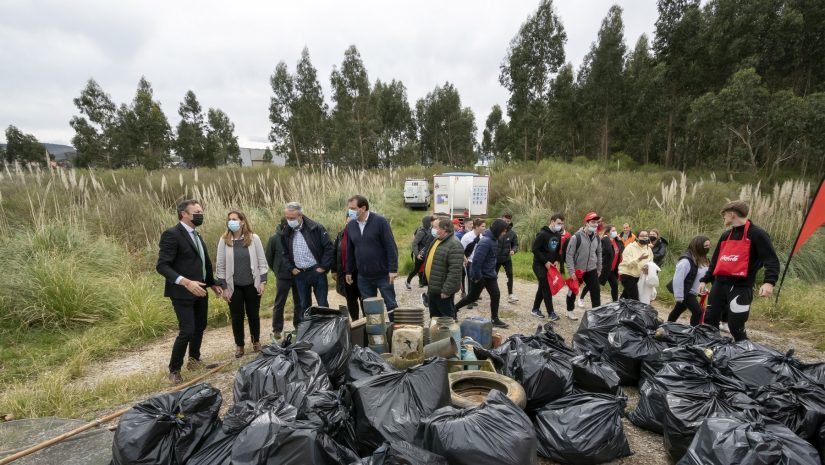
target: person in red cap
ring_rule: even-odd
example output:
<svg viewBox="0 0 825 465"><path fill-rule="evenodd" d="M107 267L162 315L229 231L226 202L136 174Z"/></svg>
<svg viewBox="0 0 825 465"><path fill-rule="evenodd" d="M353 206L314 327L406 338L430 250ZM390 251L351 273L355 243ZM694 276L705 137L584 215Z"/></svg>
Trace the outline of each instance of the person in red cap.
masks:
<svg viewBox="0 0 825 465"><path fill-rule="evenodd" d="M601 218L596 212L589 212L584 219L584 227L570 237L566 246L565 262L569 277L580 283L584 283L590 290L591 303L593 308L600 306L600 294L599 277L602 267L602 254L601 241L597 233L598 228ZM566 300L568 316L572 320L577 320L574 310L578 289L574 291L569 289Z"/></svg>

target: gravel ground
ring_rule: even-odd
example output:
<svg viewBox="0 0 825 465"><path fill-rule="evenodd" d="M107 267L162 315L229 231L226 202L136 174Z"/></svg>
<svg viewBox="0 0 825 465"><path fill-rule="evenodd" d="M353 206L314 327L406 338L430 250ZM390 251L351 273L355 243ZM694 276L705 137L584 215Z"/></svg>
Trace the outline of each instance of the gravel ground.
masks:
<svg viewBox="0 0 825 465"><path fill-rule="evenodd" d="M90 367L87 375L77 382L91 385L106 377L144 373L165 372L174 336L171 332L167 337L110 361ZM224 401L222 415L232 403L232 387L237 367L253 358L251 354L237 361L233 358L234 348L231 327L208 329L204 337L202 353L206 361L233 361L229 368L205 380L222 391ZM530 314L536 287L534 282L518 280L514 283L514 293L520 300L515 303L506 303L506 279L502 276L499 281L502 292L502 303L500 307L500 318L510 324L510 329L500 331L504 337L514 334L533 334L537 326L548 321L538 319ZM670 464L660 435L640 429L625 419L625 431L634 455L608 463L615 464L665 465ZM772 332L769 325L758 322L749 326L749 335L756 341L765 343L779 350L795 345L797 356L808 361L825 360L825 355L794 334ZM554 299L554 307L562 318L555 325L556 332L563 336L569 345L580 322L570 320L566 317L564 296L560 293ZM413 280L413 290L406 290L400 277L396 284L396 291L399 305L403 307L421 306L421 292L425 289L419 289ZM459 313L459 319L476 315L489 317L489 296L484 292L479 306L472 310L462 309ZM628 411L633 410L638 400L638 389L625 386L624 390L628 398ZM272 321L265 318L262 322L262 340L267 341ZM334 307L345 304L344 299L332 291L330 295L330 305ZM661 318L665 319L669 310L662 305L653 303ZM105 409L98 412L102 415L127 406L123 405ZM576 308L575 313L579 318L590 305L588 299L584 309ZM184 380L194 378L198 373L183 372ZM610 297L602 292L602 303L609 302ZM551 464L556 463L539 458L539 464ZM292 327L287 317L287 330Z"/></svg>

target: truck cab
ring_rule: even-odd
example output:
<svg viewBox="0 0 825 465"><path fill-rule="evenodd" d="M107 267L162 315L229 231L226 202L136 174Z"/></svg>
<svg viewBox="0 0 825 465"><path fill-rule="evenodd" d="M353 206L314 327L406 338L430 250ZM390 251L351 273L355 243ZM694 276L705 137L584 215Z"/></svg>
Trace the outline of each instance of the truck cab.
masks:
<svg viewBox="0 0 825 465"><path fill-rule="evenodd" d="M404 203L407 208L421 208L425 209L429 207L430 203L430 193L428 181L424 179L406 179L404 187Z"/></svg>

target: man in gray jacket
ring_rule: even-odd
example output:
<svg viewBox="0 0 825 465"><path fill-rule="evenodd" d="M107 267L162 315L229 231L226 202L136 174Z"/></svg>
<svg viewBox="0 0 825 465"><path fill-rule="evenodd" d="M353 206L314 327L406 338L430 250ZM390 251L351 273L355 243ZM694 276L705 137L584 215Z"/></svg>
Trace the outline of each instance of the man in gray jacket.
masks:
<svg viewBox="0 0 825 465"><path fill-rule="evenodd" d="M601 219L597 213L591 212L584 217L585 226L569 238L566 244L565 263L570 279L575 279L589 288L591 298L592 308L600 306L600 292L599 277L602 267L602 258L601 241L596 232ZM572 320L577 320L574 310L577 293L568 290L566 301L567 305L568 317Z"/></svg>

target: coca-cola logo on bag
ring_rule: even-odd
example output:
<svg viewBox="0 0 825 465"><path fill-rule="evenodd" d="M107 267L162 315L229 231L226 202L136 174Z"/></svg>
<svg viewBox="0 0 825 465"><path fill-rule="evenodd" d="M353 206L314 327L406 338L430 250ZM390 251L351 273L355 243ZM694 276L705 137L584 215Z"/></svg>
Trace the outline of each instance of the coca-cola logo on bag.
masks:
<svg viewBox="0 0 825 465"><path fill-rule="evenodd" d="M735 262L739 261L739 255L721 255L719 259L720 261L729 262Z"/></svg>

